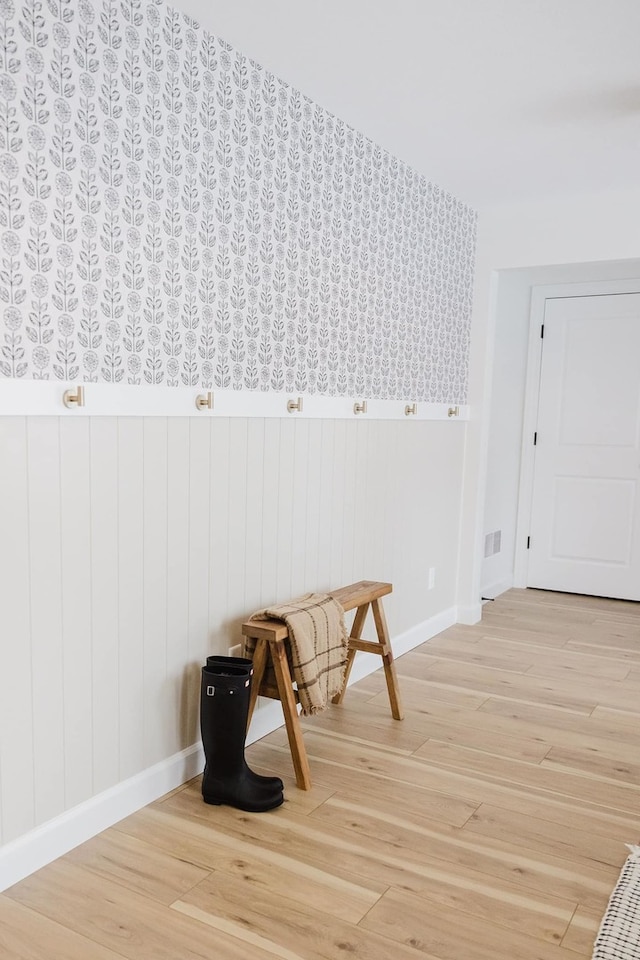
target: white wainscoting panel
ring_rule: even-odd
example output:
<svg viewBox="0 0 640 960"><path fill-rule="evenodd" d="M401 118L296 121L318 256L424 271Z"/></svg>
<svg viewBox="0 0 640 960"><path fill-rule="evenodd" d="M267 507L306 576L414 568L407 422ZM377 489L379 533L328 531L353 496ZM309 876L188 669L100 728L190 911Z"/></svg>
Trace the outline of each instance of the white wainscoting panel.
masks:
<svg viewBox="0 0 640 960"><path fill-rule="evenodd" d="M167 622L168 550L168 464L167 420L145 417L143 424L143 594L142 602L143 614L143 749L146 765L154 764L164 759L167 742L171 742L171 731L165 728L176 725L165 716L167 704L171 699L167 687Z"/></svg>
<svg viewBox="0 0 640 960"><path fill-rule="evenodd" d="M92 685L87 679L91 677L92 649L89 640L91 633L91 504L90 420L81 425L68 420L60 420L60 545L63 654L63 715L65 774L65 810L91 797L93 790L91 763L77 764L72 758L83 756L90 758L92 754Z"/></svg>
<svg viewBox="0 0 640 960"><path fill-rule="evenodd" d="M64 418L0 417L0 608L2 616L0 690L0 839L4 845L188 750L199 738L199 672L207 653L225 653L240 640L239 623L256 609L306 591L325 590L365 578L393 581L394 592L385 603L392 636L398 636L454 608L464 429L444 421L341 420L193 417ZM436 567L436 588L427 590L428 568Z"/></svg>
<svg viewBox="0 0 640 960"><path fill-rule="evenodd" d="M32 662L31 602L28 475L29 467L26 419L0 421L0 651L4 664L0 672L0 844L27 832L36 824L34 776L34 718Z"/></svg>
<svg viewBox="0 0 640 960"><path fill-rule="evenodd" d="M27 422L28 492L28 527L21 535L28 537L33 707L33 746L35 813L36 824L57 816L65 810L65 775L69 768L69 758L65 755L64 716L64 646L63 642L60 459L60 422L31 417ZM6 717L2 725L3 730L13 730L18 734L11 717ZM15 637L12 641L17 644L25 642L25 638ZM10 661L5 661L8 671L13 669Z"/></svg>
<svg viewBox="0 0 640 960"><path fill-rule="evenodd" d="M92 653L92 673L90 678L92 706L91 720L93 747L90 759L93 777L93 793L99 793L117 784L120 778L120 732L118 635L119 623L118 592L119 573L118 552L119 479L118 472L118 420L111 418L90 419L89 453L90 457L90 492L91 504L90 527L91 552L88 562L91 573L91 631L88 638ZM160 461L155 469L161 470Z"/></svg>

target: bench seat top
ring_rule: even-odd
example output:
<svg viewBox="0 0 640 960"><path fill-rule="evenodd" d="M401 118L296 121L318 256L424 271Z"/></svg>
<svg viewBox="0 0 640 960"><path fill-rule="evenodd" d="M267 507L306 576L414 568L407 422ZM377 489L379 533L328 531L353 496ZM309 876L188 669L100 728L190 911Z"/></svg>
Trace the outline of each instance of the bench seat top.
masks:
<svg viewBox="0 0 640 960"><path fill-rule="evenodd" d="M339 602L345 611L349 611L380 598L392 592L392 584L384 582L363 580L335 590L329 591L329 595ZM278 620L250 620L242 623L242 635L258 639L277 640L288 638L288 630L286 624Z"/></svg>

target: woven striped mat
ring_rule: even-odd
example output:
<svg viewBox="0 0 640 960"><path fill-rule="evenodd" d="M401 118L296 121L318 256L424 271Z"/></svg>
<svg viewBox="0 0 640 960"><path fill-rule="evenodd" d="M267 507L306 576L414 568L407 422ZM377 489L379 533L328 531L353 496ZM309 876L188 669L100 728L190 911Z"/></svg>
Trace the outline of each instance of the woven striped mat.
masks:
<svg viewBox="0 0 640 960"><path fill-rule="evenodd" d="M630 846L631 853L624 864L615 888L610 899L594 945L593 960L640 960L640 846Z"/></svg>

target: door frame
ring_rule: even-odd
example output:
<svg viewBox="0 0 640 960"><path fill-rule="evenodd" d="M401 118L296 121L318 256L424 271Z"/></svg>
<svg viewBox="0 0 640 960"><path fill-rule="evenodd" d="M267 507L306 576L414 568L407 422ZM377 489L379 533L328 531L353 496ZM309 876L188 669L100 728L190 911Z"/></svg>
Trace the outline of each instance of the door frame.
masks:
<svg viewBox="0 0 640 960"><path fill-rule="evenodd" d="M543 341L540 334L544 319L547 300L553 299L635 293L640 293L640 278L634 279L594 281L552 284L537 284L532 286L525 391L516 531L514 574L514 587L526 588L528 576L528 558L527 539L529 535L532 514L535 459L534 440L538 412Z"/></svg>

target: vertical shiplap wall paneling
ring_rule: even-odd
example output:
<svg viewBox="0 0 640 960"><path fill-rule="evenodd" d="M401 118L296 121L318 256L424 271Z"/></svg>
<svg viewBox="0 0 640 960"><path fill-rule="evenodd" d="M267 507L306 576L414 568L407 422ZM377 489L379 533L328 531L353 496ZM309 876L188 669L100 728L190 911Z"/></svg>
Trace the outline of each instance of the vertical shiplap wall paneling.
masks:
<svg viewBox="0 0 640 960"><path fill-rule="evenodd" d="M405 535L411 538L411 563L407 566L405 561L403 580L404 587L403 600L409 624L416 623L415 616L428 598L428 576L430 535L428 519L432 512L440 507L432 499L416 511L416 506L422 496L421 489L425 472L425 461L429 444L424 439L422 423L418 424L418 432L412 429L413 424L407 422L399 425L399 435L405 451L405 470L404 487L406 498L403 503L404 527Z"/></svg>
<svg viewBox="0 0 640 960"><path fill-rule="evenodd" d="M243 608L247 616L259 607L261 598L261 576L263 541L263 516L265 452L265 420L261 418L248 420L247 436L245 562L243 604ZM241 643L241 637L239 633L234 639Z"/></svg>
<svg viewBox="0 0 640 960"><path fill-rule="evenodd" d="M279 523L280 461L280 443L281 421L277 419L265 419L264 424L264 451L262 475L262 497L261 510L262 532L261 563L261 578L260 595L257 607L264 607L276 600L278 587L277 550Z"/></svg>
<svg viewBox="0 0 640 960"><path fill-rule="evenodd" d="M90 453L91 621L92 671L92 742L93 792L98 793L116 784L119 779L120 703L118 531L118 420L114 418L91 418L90 423Z"/></svg>
<svg viewBox="0 0 640 960"><path fill-rule="evenodd" d="M166 725L167 755L189 746L188 680L184 674L188 660L189 570L189 473L190 451L188 418L168 418L167 423L167 579L166 602L167 635L166 658L166 710L161 721Z"/></svg>
<svg viewBox="0 0 640 960"><path fill-rule="evenodd" d="M383 538L384 573L383 580L394 583L394 594L384 603L391 630L403 630L396 614L398 581L396 576L395 553L395 543L398 536L398 506L405 496L402 466L399 462L397 424L385 420L381 425L381 443L379 458L385 472L384 510L381 519Z"/></svg>
<svg viewBox="0 0 640 960"><path fill-rule="evenodd" d="M347 420L335 420L333 424L334 439L331 484L331 498L328 521L328 525L330 532L330 570L332 577L339 577L341 583L348 583L343 576L344 517L345 511L345 485L348 479L345 475L346 447L347 443Z"/></svg>
<svg viewBox="0 0 640 960"><path fill-rule="evenodd" d="M199 735L199 720L200 668L208 652L209 612L208 605L209 573L209 542L210 506L209 483L211 464L211 430L206 418L190 420L189 501L189 601L188 626L188 662L186 666L187 706L189 720L188 735L189 742L195 742Z"/></svg>
<svg viewBox="0 0 640 960"><path fill-rule="evenodd" d="M150 417L144 419L143 434L143 556L144 564L143 595L143 621L144 625L143 646L144 669L143 710L144 719L143 748L146 765L151 765L163 759L167 723L176 719L167 708L167 603L168 532L167 527L168 497L167 480L168 471L167 419Z"/></svg>
<svg viewBox="0 0 640 960"><path fill-rule="evenodd" d="M322 420L309 420L308 425L307 473L307 501L306 522L305 555L303 559L305 590L312 591L326 589L328 585L322 581L319 573L318 562L318 550L320 515L322 439Z"/></svg>
<svg viewBox="0 0 640 960"><path fill-rule="evenodd" d="M361 551L361 561L358 571L358 577L365 576L378 579L376 570L379 566L375 552L375 528L377 521L377 494L380 484L379 465L376 458L378 421L368 421L363 426L366 432L366 442L363 465L364 475L362 479L363 489L363 528L360 535Z"/></svg>
<svg viewBox="0 0 640 960"><path fill-rule="evenodd" d="M382 502L379 527L378 529L379 545L382 567L382 580L390 580L392 570L392 560L389 554L389 533L392 523L392 513L393 501L400 493L396 484L395 459L395 431L391 429L393 424L383 421L380 425L378 459L382 480Z"/></svg>
<svg viewBox="0 0 640 960"><path fill-rule="evenodd" d="M371 570L370 557L367 553L368 530L370 519L369 501L370 493L370 430L371 424L369 420L364 419L358 423L355 445L355 493L354 516L353 561L353 580L361 579L370 574Z"/></svg>
<svg viewBox="0 0 640 960"><path fill-rule="evenodd" d="M209 652L213 654L226 654L228 646L227 642L226 625L228 606L228 563L227 559L230 530L230 520L228 510L230 475L229 450L229 441L231 422L228 418L211 420L210 528L209 533Z"/></svg>
<svg viewBox="0 0 640 960"><path fill-rule="evenodd" d="M28 465L27 454L27 420L21 417L0 420L0 647L3 667L0 671L0 843L6 843L25 833L35 825L31 630L30 617Z"/></svg>
<svg viewBox="0 0 640 960"><path fill-rule="evenodd" d="M412 423L399 423L398 428L398 446L401 453L402 471L402 488L399 497L399 528L396 540L396 562L399 599L404 619L404 629L416 622L413 618L414 610L425 602L427 591L427 574L425 556L428 549L428 540L424 526L425 518L435 505L431 502L424 503L416 510L420 496L420 479L424 474L424 460L429 444L425 444L422 423L418 423L418 431L412 430Z"/></svg>
<svg viewBox="0 0 640 960"><path fill-rule="evenodd" d="M335 425L334 421L324 420L319 422L321 428L320 451L318 472L319 476L319 523L317 549L318 585L324 589L329 589L335 584L331 584L332 570L332 556L331 549L332 527L333 475L334 469Z"/></svg>
<svg viewBox="0 0 640 960"><path fill-rule="evenodd" d="M120 716L120 777L125 778L133 775L144 767L144 570L143 529L144 507L143 425L142 418L124 417L118 419L118 562L119 584L119 668Z"/></svg>
<svg viewBox="0 0 640 960"><path fill-rule="evenodd" d="M295 431L296 425L293 420L282 420L280 432L279 462L273 466L279 472L278 523L275 546L276 585L275 600L279 602L292 598L291 553L293 526L293 504L295 444Z"/></svg>
<svg viewBox="0 0 640 960"><path fill-rule="evenodd" d="M307 513L308 491L307 486L309 463L309 420L297 420L294 424L294 456L292 481L291 527L291 542L289 548L291 575L290 597L298 597L307 591L305 563L307 548Z"/></svg>
<svg viewBox="0 0 640 960"><path fill-rule="evenodd" d="M464 466L464 452L466 425L460 421L450 425L443 423L432 424L431 441L444 451L443 456L446 460L446 470L443 463L432 462L430 471L425 468L425 480L433 491L432 508L427 517L430 565L436 566L436 578L434 590L430 595L430 603L439 609L451 602L449 580L453 579L455 589L459 549L460 515L451 513L461 497L461 482Z"/></svg>
<svg viewBox="0 0 640 960"><path fill-rule="evenodd" d="M226 508L229 514L230 522L228 549L228 585L227 602L228 618L227 647L234 641L229 638L238 636L237 625L243 618L243 608L245 589L245 568L247 517L247 451L248 421L244 418L232 421L229 439L229 449L228 453L230 473L229 494Z"/></svg>
<svg viewBox="0 0 640 960"><path fill-rule="evenodd" d="M62 624L60 493L60 450L59 421L34 416L27 421L28 465L30 583L33 689L33 709L35 789L35 822L42 823L65 810L64 703L63 699L64 659Z"/></svg>
<svg viewBox="0 0 640 960"><path fill-rule="evenodd" d="M402 630L406 621L406 610L403 586L407 568L410 564L414 549L413 530L418 518L413 518L412 524L407 528L407 518L410 512L409 504L410 492L407 483L407 450L402 438L402 432L399 424L396 433L394 468L394 478L391 510L393 518L390 542L391 550L392 578L394 585L394 596L391 605L395 625L398 626L398 617L401 617Z"/></svg>
<svg viewBox="0 0 640 960"><path fill-rule="evenodd" d="M356 473L358 429L360 425L359 420L345 421L346 429L344 456L344 463L342 469L342 496L343 504L342 535L342 572L340 578L341 583L348 584L354 580L354 557L355 517L357 490L357 480Z"/></svg>
<svg viewBox="0 0 640 960"><path fill-rule="evenodd" d="M464 448L463 426L443 422L209 418L12 418L2 421L2 458L12 469L0 471L0 530L9 549L1 551L0 587L3 601L3 650L9 650L10 667L0 677L0 719L15 735L0 744L0 811L3 843L191 744L198 738L199 668L207 653L223 653L240 638L239 622L256 609L309 590L328 589L361 577L392 580L395 590L385 605L393 636L454 605L460 493ZM428 566L436 566L436 589L427 591Z"/></svg>
<svg viewBox="0 0 640 960"><path fill-rule="evenodd" d="M388 451L388 440L391 435L388 429L389 421L371 421L368 425L369 432L366 487L366 513L365 520L366 528L363 535L365 547L363 577L393 582L393 572L383 550L385 525L388 499L397 495L390 475L393 468ZM373 633L372 615L370 615L365 636L371 637ZM393 613L393 596L385 604L388 615Z"/></svg>
<svg viewBox="0 0 640 960"><path fill-rule="evenodd" d="M366 529L369 521L368 511L369 473L368 467L369 451L369 421L363 420L357 422L354 441L354 492L353 515L353 563L351 579L356 580L365 578L363 571L369 567L368 559L365 554L365 542L367 535Z"/></svg>
<svg viewBox="0 0 640 960"><path fill-rule="evenodd" d="M89 419L61 418L59 423L60 439L61 525L61 577L63 648L63 685L65 777L65 808L73 806L90 797L93 791L91 758L92 746L92 712L91 577L91 509Z"/></svg>

